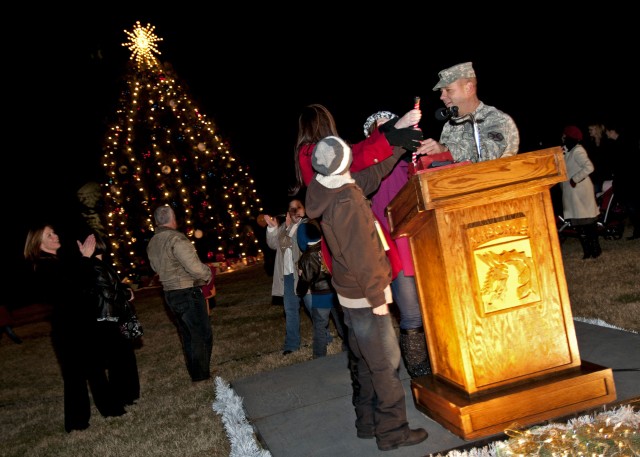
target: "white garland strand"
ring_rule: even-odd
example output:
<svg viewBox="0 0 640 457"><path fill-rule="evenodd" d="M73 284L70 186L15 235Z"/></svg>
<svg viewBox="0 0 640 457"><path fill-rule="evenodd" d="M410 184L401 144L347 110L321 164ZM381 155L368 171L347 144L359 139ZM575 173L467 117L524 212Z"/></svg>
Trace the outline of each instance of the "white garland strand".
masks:
<svg viewBox="0 0 640 457"><path fill-rule="evenodd" d="M231 452L230 457L271 457L270 452L261 448L257 442L253 428L248 422L246 418L241 398L231 389L229 384L220 377L215 377L216 399L212 405L214 411L222 416L222 420L231 445ZM431 455L431 457L496 457L508 441L490 443L487 447L475 448L468 451L451 451L445 455L439 454ZM640 422L640 413L635 413L630 407L623 407L608 413L614 420L632 424L637 427ZM593 417L583 416L568 422L566 426L551 423L548 427L557 427L570 429L576 424L593 422ZM620 330L631 331L611 325L600 319L591 319L574 317L574 320Z"/></svg>
<svg viewBox="0 0 640 457"><path fill-rule="evenodd" d="M574 316L574 320L604 327L612 328L614 329L621 330L633 333L637 333L636 331L632 330L626 329L612 325L600 319L589 318L575 317Z"/></svg>
<svg viewBox="0 0 640 457"><path fill-rule="evenodd" d="M212 405L213 410L221 416L231 445L231 450L230 457L271 457L270 452L261 448L257 442L253 428L248 422L246 418L241 398L230 388L229 384L220 377L215 377L216 393L216 399Z"/></svg>

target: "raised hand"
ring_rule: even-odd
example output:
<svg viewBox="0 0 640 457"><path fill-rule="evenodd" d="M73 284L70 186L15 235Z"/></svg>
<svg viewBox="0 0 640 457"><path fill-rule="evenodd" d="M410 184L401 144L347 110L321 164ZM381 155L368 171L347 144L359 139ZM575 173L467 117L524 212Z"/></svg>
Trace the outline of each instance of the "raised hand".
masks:
<svg viewBox="0 0 640 457"><path fill-rule="evenodd" d="M78 239L77 243L82 256L87 257L91 257L95 250L96 242L95 235L91 234L81 243Z"/></svg>
<svg viewBox="0 0 640 457"><path fill-rule="evenodd" d="M421 109L412 109L403 115L396 123L395 128L400 129L409 127L413 127L414 125L418 124L421 119Z"/></svg>
<svg viewBox="0 0 640 457"><path fill-rule="evenodd" d="M264 215L264 219L268 227L277 227L278 225L277 219L269 215L265 214Z"/></svg>

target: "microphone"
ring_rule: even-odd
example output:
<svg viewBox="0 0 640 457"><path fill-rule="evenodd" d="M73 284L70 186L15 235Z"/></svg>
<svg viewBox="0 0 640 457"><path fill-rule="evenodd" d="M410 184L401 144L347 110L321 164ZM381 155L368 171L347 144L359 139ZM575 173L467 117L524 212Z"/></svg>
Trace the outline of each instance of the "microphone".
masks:
<svg viewBox="0 0 640 457"><path fill-rule="evenodd" d="M458 115L458 108L457 106L453 106L450 108L444 107L437 110L436 109L435 115L436 119L440 121L445 121L451 118L452 117L457 117Z"/></svg>

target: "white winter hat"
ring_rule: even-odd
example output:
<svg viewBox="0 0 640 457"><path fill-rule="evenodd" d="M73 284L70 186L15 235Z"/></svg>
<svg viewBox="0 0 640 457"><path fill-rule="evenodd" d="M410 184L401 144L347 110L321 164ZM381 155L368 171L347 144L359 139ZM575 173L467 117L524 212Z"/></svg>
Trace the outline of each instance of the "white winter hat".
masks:
<svg viewBox="0 0 640 457"><path fill-rule="evenodd" d="M333 136L328 136L319 141L314 148L312 156L312 166L315 171L324 176L331 176L343 174L348 171L352 161L352 154L351 149L347 143L339 137Z"/></svg>

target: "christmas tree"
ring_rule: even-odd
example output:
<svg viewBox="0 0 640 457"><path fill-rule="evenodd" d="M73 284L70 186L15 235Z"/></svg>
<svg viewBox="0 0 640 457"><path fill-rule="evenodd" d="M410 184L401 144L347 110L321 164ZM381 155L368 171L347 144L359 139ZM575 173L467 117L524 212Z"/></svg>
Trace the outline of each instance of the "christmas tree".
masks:
<svg viewBox="0 0 640 457"><path fill-rule="evenodd" d="M142 27L138 21L131 32L125 31L130 40L124 44L132 53L123 88L118 103L115 122L109 127L104 144L103 165L106 177L105 188L104 226L111 244L114 264L122 275L137 283L153 274L148 265L146 247L154 231L153 211L158 205L167 204L174 208L182 231L192 238L203 261L213 261L230 256L239 258L257 256L259 249L252 225L261 209L249 170L231 154L229 145L220 137L213 122L195 106L183 85L178 82L170 65L159 61L157 43L163 39L155 35L153 26Z"/></svg>

